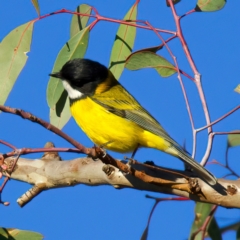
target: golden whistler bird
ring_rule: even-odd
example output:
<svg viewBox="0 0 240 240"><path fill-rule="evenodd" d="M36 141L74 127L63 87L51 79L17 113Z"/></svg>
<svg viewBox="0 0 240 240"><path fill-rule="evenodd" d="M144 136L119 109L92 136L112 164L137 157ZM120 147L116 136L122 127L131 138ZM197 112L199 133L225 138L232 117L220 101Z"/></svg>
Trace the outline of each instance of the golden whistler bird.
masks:
<svg viewBox="0 0 240 240"><path fill-rule="evenodd" d="M70 105L71 113L77 123L81 128L94 143L99 146L103 146L107 149L121 153L132 152L139 147L155 148L179 158L188 165L202 178L207 182L212 185L216 184L216 178L186 153L186 152L179 144L175 142L159 123L148 111L143 108L140 104L115 78L109 69L97 62L87 59L73 59L66 63L59 72L50 74L50 76L61 79L70 99Z"/></svg>

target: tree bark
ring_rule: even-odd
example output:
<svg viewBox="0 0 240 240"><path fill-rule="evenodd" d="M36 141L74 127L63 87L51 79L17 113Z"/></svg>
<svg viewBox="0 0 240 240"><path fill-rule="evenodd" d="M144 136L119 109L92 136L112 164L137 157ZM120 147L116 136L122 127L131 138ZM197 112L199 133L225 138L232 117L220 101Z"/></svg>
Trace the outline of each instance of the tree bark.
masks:
<svg viewBox="0 0 240 240"><path fill-rule="evenodd" d="M189 198L195 201L205 202L223 206L240 208L240 195L239 191L240 185L240 181L236 180L218 179L218 184L214 186L209 185L199 178L191 177L188 179L181 176L190 176L193 174L188 171L173 171L177 174L173 174L169 169L163 168L159 169L154 166L143 164L131 164L130 168L135 170L130 173L125 173L112 165L104 163L100 160L87 157L64 161L62 161L55 155L53 159L45 158L34 160L23 158L19 159L11 175L12 179L22 181L34 185L31 189L20 197L17 201L21 207L40 193L41 191L53 188L73 186L77 184L85 184L90 186L107 185L111 185L115 188L119 189L126 188L131 188L153 192L172 194ZM14 157L5 158L5 163L10 167L14 161Z"/></svg>

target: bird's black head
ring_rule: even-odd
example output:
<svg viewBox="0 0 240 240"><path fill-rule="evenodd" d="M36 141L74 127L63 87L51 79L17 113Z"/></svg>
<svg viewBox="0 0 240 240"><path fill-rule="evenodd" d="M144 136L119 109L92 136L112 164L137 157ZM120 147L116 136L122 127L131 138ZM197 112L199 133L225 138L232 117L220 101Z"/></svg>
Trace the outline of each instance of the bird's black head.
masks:
<svg viewBox="0 0 240 240"><path fill-rule="evenodd" d="M77 90L86 95L88 95L93 94L98 84L99 84L104 81L108 78L109 71L106 67L99 63L98 62L87 59L82 59L78 58L69 61L65 63L61 70L59 72L50 74L50 76L58 78L69 83L71 87Z"/></svg>

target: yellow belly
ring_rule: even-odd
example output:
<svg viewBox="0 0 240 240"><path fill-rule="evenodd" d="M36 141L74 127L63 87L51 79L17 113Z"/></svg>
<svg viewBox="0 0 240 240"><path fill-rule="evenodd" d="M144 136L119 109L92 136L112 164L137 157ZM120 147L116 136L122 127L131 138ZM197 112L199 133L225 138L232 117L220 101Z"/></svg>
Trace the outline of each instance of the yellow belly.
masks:
<svg viewBox="0 0 240 240"><path fill-rule="evenodd" d="M136 149L138 145L145 147L155 148L164 151L169 148L170 144L160 137L151 133L146 131L137 124L133 122L109 112L103 107L99 105L87 97L87 98L75 101L71 106L71 111L72 115L77 123L86 134L95 144L99 146L103 146L107 149L118 152L130 152Z"/></svg>

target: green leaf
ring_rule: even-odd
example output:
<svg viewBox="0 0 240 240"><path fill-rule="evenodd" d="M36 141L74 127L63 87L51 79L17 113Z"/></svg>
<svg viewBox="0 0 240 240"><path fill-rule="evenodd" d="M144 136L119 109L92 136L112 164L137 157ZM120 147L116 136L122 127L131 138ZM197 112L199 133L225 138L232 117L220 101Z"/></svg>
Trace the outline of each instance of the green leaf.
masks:
<svg viewBox="0 0 240 240"><path fill-rule="evenodd" d="M73 37L64 45L60 51L54 64L54 66L52 72L58 72L66 62L72 59L77 58L82 58L85 54L88 45L89 33L89 27L87 27L79 32ZM64 88L63 88L61 80L51 77L48 83L47 92L47 99L48 105L49 107L54 109L56 104L61 96L63 92Z"/></svg>
<svg viewBox="0 0 240 240"><path fill-rule="evenodd" d="M163 77L168 77L175 73L176 73L175 67L169 62L164 58L154 53L149 51L145 51L141 52L137 51L139 52L134 53L127 59L126 64L125 66L130 70L138 70L144 68L153 68Z"/></svg>
<svg viewBox="0 0 240 240"><path fill-rule="evenodd" d="M62 129L69 120L71 116L69 104L69 99L67 96L67 92L64 90L62 94L62 95L57 103L54 108L50 108L50 123L59 128L60 129Z"/></svg>
<svg viewBox="0 0 240 240"><path fill-rule="evenodd" d="M228 134L228 147L235 147L240 145L240 134Z"/></svg>
<svg viewBox="0 0 240 240"><path fill-rule="evenodd" d="M240 226L236 232L236 240L240 240Z"/></svg>
<svg viewBox="0 0 240 240"><path fill-rule="evenodd" d="M147 48L144 48L137 51L132 54L135 54L139 52L143 52L147 51L155 53L163 48L164 44L162 44L160 45ZM127 58L130 58L131 54L130 56Z"/></svg>
<svg viewBox="0 0 240 240"><path fill-rule="evenodd" d="M216 217L213 217L209 225L208 232L208 234L212 240L222 240L222 237L220 229L215 218Z"/></svg>
<svg viewBox="0 0 240 240"><path fill-rule="evenodd" d="M125 62L127 57L131 54L135 39L136 33L136 27L130 26L125 25L121 24L118 29L112 49L110 59L109 68L117 80L120 77L123 71ZM124 20L136 20L137 12L137 6L135 3L130 9L126 15L125 14Z"/></svg>
<svg viewBox="0 0 240 240"><path fill-rule="evenodd" d="M70 37L72 37L80 31L83 30L86 26L88 22L89 18L88 16L82 16L74 14L72 18L70 29ZM91 14L92 7L86 4L81 4L76 8L75 12L86 14Z"/></svg>
<svg viewBox="0 0 240 240"><path fill-rule="evenodd" d="M40 234L40 233L29 231L22 230L10 228L1 228L0 235L0 239L5 239L24 240L28 239L29 240L41 240L43 239L43 235ZM3 230L7 235L8 236L2 235L2 234Z"/></svg>
<svg viewBox="0 0 240 240"><path fill-rule="evenodd" d="M8 230L5 228L1 228L0 226L0 240L3 240L8 238Z"/></svg>
<svg viewBox="0 0 240 240"><path fill-rule="evenodd" d="M31 0L32 3L38 15L39 17L40 15L40 10L38 0Z"/></svg>
<svg viewBox="0 0 240 240"><path fill-rule="evenodd" d="M0 92L0 104L3 105L7 98L14 85L16 80L26 63L28 57L27 54L30 50L30 48L32 37L33 25L34 21L30 21L16 28L9 33L2 41L0 45L0 87L1 85Z"/></svg>
<svg viewBox="0 0 240 240"><path fill-rule="evenodd" d="M192 239L192 234L193 234L202 227L202 226L206 219L209 215L213 206L214 205L210 204L198 202L195 207L195 218L190 232L189 239ZM195 236L194 240L201 240L205 237L202 236L203 232L201 231Z"/></svg>
<svg viewBox="0 0 240 240"><path fill-rule="evenodd" d="M238 84L238 86L233 90L236 92L240 94L240 84Z"/></svg>
<svg viewBox="0 0 240 240"><path fill-rule="evenodd" d="M223 8L226 3L226 0L198 0L197 4L195 8L196 11L210 12L211 11L217 11Z"/></svg>

